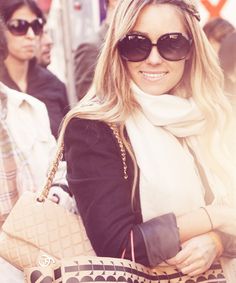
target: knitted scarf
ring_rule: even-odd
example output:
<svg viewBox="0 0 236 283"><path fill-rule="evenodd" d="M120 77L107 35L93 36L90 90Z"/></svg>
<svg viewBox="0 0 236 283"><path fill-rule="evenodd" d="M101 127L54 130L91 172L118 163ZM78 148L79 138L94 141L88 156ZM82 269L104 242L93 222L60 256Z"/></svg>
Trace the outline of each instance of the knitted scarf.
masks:
<svg viewBox="0 0 236 283"><path fill-rule="evenodd" d="M174 212L179 215L205 204L206 194L206 188L212 195L211 203L231 205L235 203L235 189L229 179L222 179L217 172L214 162L209 158L208 150L205 146L204 133L206 123L203 115L196 105L192 98L186 99L167 94L157 96L144 93L139 87L132 82L132 89L136 99L140 105L141 109L132 114L128 119L126 123L127 130L137 161L140 171L140 191L142 212L144 221L165 213ZM220 145L219 133L215 131L211 150L215 156L228 171L229 175L234 178L235 167L226 160L224 160L224 156L219 149Z"/></svg>

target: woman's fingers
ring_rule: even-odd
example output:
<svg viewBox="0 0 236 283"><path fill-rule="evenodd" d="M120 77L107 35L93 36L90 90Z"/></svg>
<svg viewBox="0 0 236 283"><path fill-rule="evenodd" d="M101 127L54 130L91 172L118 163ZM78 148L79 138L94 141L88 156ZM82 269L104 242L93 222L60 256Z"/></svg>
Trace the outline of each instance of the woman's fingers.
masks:
<svg viewBox="0 0 236 283"><path fill-rule="evenodd" d="M206 271L210 267L217 255L217 250L214 242L209 234L205 234L193 238L187 241L182 245L182 249L175 257L168 260L168 263L176 266L181 272L190 276L197 275L202 273Z"/></svg>

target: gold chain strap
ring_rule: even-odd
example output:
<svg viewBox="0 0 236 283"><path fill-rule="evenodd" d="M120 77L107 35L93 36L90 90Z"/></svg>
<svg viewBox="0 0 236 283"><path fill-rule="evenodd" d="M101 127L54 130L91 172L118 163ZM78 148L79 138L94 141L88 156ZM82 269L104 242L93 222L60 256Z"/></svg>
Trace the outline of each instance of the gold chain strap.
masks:
<svg viewBox="0 0 236 283"><path fill-rule="evenodd" d="M46 183L37 199L39 202L43 202L48 196L51 187L60 162L62 160L64 148L64 144L61 144L58 149L56 156L49 171ZM128 179L126 159L126 153L125 148L121 139L118 128L115 124L110 123L108 124L111 129L113 133L113 134L117 140L120 150L123 167L124 179Z"/></svg>
<svg viewBox="0 0 236 283"><path fill-rule="evenodd" d="M128 168L126 162L126 151L124 145L120 136L118 128L115 124L109 123L108 124L109 126L113 133L113 134L115 137L118 143L120 150L121 156L123 167L124 179L128 179L127 168Z"/></svg>
<svg viewBox="0 0 236 283"><path fill-rule="evenodd" d="M47 179L45 184L38 198L36 199L40 202L43 202L48 196L49 192L53 182L53 180L58 169L59 164L62 159L63 155L64 148L64 144L61 144L58 149L56 156L49 171Z"/></svg>

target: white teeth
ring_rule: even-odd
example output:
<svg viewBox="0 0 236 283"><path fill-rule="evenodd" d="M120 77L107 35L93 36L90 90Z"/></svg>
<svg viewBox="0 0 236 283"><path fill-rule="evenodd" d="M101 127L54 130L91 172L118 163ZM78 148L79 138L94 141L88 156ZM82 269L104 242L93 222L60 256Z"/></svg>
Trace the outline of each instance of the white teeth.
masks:
<svg viewBox="0 0 236 283"><path fill-rule="evenodd" d="M154 81L154 80L158 80L165 76L167 74L165 73L150 73L142 72L142 73L146 79Z"/></svg>

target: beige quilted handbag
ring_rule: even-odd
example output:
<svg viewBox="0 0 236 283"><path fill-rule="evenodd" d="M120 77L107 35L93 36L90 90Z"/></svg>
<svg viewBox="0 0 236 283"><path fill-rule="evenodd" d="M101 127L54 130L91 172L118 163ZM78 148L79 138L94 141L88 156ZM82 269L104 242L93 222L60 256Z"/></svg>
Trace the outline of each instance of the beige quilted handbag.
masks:
<svg viewBox="0 0 236 283"><path fill-rule="evenodd" d="M49 173L48 179L45 186L40 195L29 192L23 193L13 208L2 227L2 231L0 235L0 256L19 269L22 270L27 267L42 266L48 266L55 263L62 258L84 255L95 255L89 240L87 236L80 216L71 213L61 206L54 203L47 198L52 182L62 156L63 146L61 146L58 151L56 158Z"/></svg>

